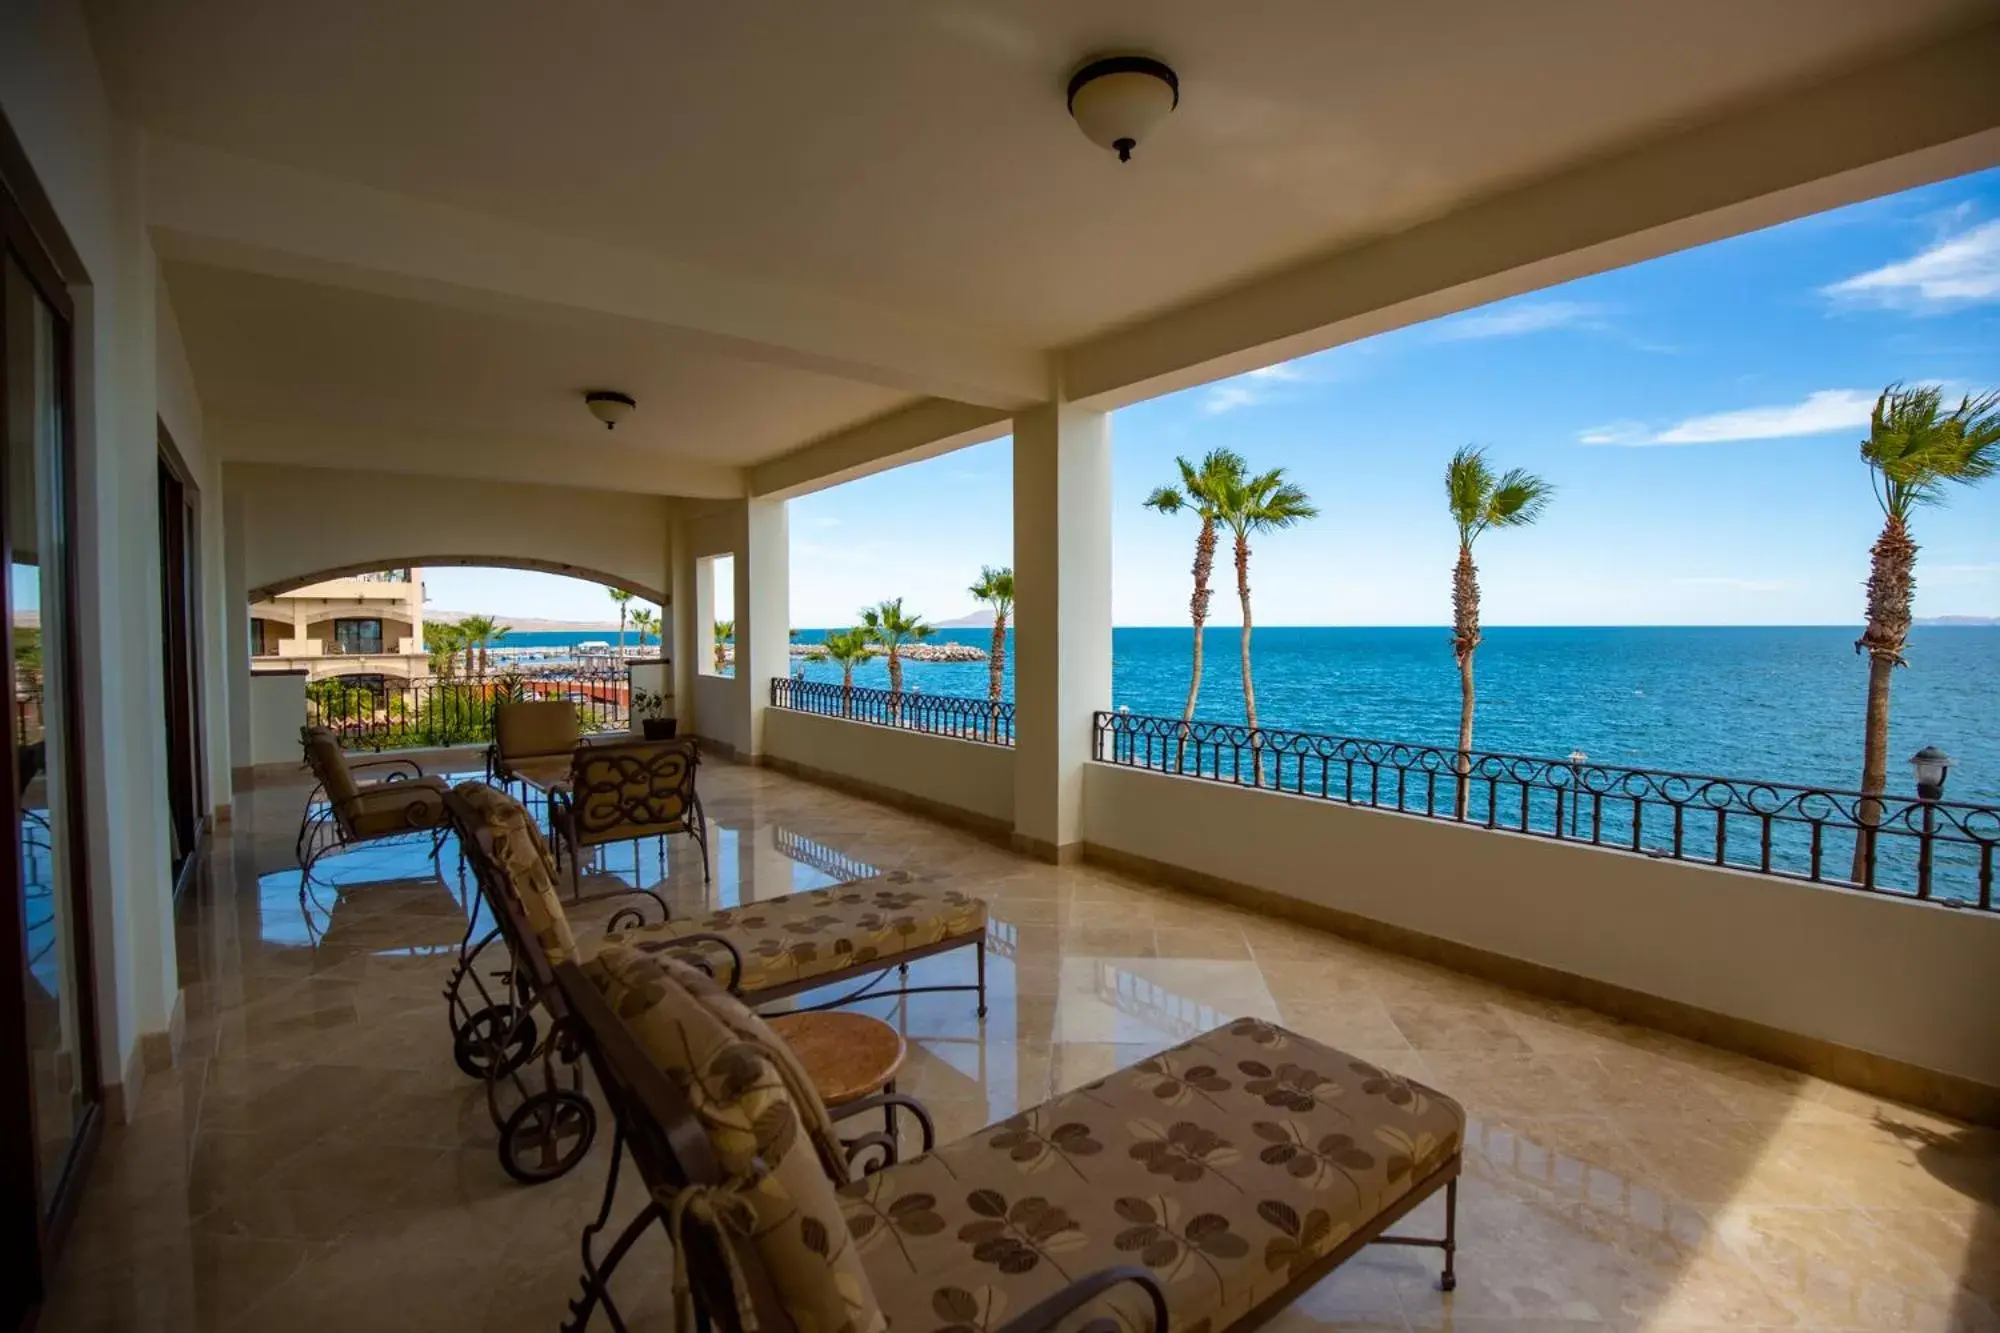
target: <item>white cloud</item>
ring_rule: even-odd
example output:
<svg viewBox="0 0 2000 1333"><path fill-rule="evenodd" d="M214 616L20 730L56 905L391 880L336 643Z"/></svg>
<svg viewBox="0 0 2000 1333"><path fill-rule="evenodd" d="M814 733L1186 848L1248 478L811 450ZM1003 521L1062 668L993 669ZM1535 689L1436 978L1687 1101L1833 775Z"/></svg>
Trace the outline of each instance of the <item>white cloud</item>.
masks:
<svg viewBox="0 0 2000 1333"><path fill-rule="evenodd" d="M1643 421L1622 420L1587 429L1579 434L1580 442L1587 445L1632 445L1650 443L1650 434Z"/></svg>
<svg viewBox="0 0 2000 1333"><path fill-rule="evenodd" d="M1567 327L1603 327L1601 306L1581 302L1552 300L1537 302L1519 302L1452 318L1437 326L1437 336L1444 340L1466 340L1518 336Z"/></svg>
<svg viewBox="0 0 2000 1333"><path fill-rule="evenodd" d="M1931 310L1966 304L2000 300L2000 219L1945 237L1913 257L1837 282L1823 289L1823 293L1834 298L1906 309Z"/></svg>
<svg viewBox="0 0 2000 1333"><path fill-rule="evenodd" d="M1773 593L1783 591L1790 586L1786 580L1749 578L1734 576L1682 576L1671 579L1676 586L1714 588L1757 593Z"/></svg>
<svg viewBox="0 0 2000 1333"><path fill-rule="evenodd" d="M1272 386L1303 381L1308 377L1292 363L1281 363L1253 370L1210 386L1203 401L1203 411L1215 414L1267 401L1272 395Z"/></svg>
<svg viewBox="0 0 2000 1333"><path fill-rule="evenodd" d="M1639 446L1708 444L1807 437L1866 427L1877 396L1872 390L1832 389L1813 392L1799 403L1755 407L1691 417L1657 433L1648 430L1643 423L1626 420L1588 429L1579 434L1579 442L1588 445Z"/></svg>
<svg viewBox="0 0 2000 1333"><path fill-rule="evenodd" d="M2000 574L2000 562L1981 562L1977 563L1950 563L1931 565L1918 564L1918 575L1921 584L1936 585L1982 584L1992 581Z"/></svg>

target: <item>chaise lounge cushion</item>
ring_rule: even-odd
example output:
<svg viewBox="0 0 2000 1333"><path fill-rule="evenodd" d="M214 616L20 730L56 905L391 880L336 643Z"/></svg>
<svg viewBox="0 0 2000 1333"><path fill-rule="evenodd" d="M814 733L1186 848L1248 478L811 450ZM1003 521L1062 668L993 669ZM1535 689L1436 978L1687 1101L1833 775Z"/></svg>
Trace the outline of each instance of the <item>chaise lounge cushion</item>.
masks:
<svg viewBox="0 0 2000 1333"><path fill-rule="evenodd" d="M985 934L987 917L985 902L960 891L879 879L851 882L693 917L606 934L606 944L627 944L643 952L666 953L688 960L696 959L717 977L727 980L732 964L725 950L709 943L679 944L680 937L700 933L726 937L741 956L743 972L736 989L746 996L879 961L885 966L911 951L953 940L970 941Z"/></svg>
<svg viewBox="0 0 2000 1333"><path fill-rule="evenodd" d="M498 867L551 966L574 957L579 952L557 889L557 872L550 850L538 826L520 802L486 783L471 781L460 784L454 793L475 816L469 833L479 842L479 849Z"/></svg>
<svg viewBox="0 0 2000 1333"><path fill-rule="evenodd" d="M1384 1211L1460 1151L1465 1115L1449 1098L1278 1027L1245 1018L931 1153L840 1188L843 1211L893 1333L926 1333L992 1327L1095 1270L1143 1264L1166 1291L1174 1333L1220 1333ZM1070 1331L1113 1312L1124 1328L1144 1328L1149 1317L1142 1293L1126 1284L1062 1323Z"/></svg>

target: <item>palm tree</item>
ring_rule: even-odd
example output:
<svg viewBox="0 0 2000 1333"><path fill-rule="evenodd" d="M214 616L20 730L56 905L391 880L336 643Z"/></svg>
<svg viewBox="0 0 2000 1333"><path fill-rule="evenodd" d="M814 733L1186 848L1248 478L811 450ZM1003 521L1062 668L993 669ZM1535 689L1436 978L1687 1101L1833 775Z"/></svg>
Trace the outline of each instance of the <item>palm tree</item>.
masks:
<svg viewBox="0 0 2000 1333"><path fill-rule="evenodd" d="M506 628L489 615L472 615L462 618L457 627L463 638L464 645L468 655L468 665L481 675L486 673L488 665L487 649L490 643L507 632Z"/></svg>
<svg viewBox="0 0 2000 1333"><path fill-rule="evenodd" d="M612 587L606 587L607 593L617 606L619 615L618 646L619 659L623 659L625 640L625 628L628 615L628 604L633 600L634 594L628 590Z"/></svg>
<svg viewBox="0 0 2000 1333"><path fill-rule="evenodd" d="M1216 449L1205 455L1198 467L1184 458L1176 458L1182 485L1156 488L1143 503L1162 514L1178 514L1183 507L1192 508L1201 520L1192 572L1195 583L1190 605L1193 630L1191 674L1183 721L1191 721L1197 705L1203 670L1203 635L1211 598L1210 582L1216 546L1216 526L1220 516L1215 500L1230 479L1240 478L1247 469L1243 458L1229 449Z"/></svg>
<svg viewBox="0 0 2000 1333"><path fill-rule="evenodd" d="M1301 488L1285 480L1282 467L1246 478L1240 466L1232 472L1226 469L1219 475L1220 486L1213 499L1218 522L1230 530L1234 538L1234 557L1242 619L1240 635L1241 670L1248 726L1254 731L1258 725L1251 661L1252 609L1248 573L1250 553L1249 535L1283 529L1316 516L1318 511Z"/></svg>
<svg viewBox="0 0 2000 1333"><path fill-rule="evenodd" d="M1872 411L1869 436L1859 447L1886 522L1871 550L1866 629L1854 647L1870 656L1861 790L1865 797L1856 813L1865 832L1857 839L1851 877L1865 881L1873 851L1872 829L1880 824L1886 781L1890 688L1893 669L1904 664L1903 650L1911 622L1917 549L1908 527L1916 507L1943 502L1946 482L1969 485L1993 476L2000 468L2000 390L1962 397L1957 409L1944 411L1942 390L1933 386L1906 388L1896 383L1883 391Z"/></svg>
<svg viewBox="0 0 2000 1333"><path fill-rule="evenodd" d="M1011 567L988 567L982 567L979 580L968 590L975 599L991 607L995 612L989 666L989 703L998 704L1002 698L1006 647L1006 626L1014 601L1014 576Z"/></svg>
<svg viewBox="0 0 2000 1333"><path fill-rule="evenodd" d="M1471 550L1475 541L1488 528L1524 527L1540 519L1555 491L1550 483L1519 468L1496 476L1487 464L1483 450L1468 446L1460 448L1449 461L1445 475L1448 505L1458 531L1459 549L1453 580L1454 654L1460 674L1461 704L1458 744L1455 813L1462 820L1467 810L1475 709L1474 654L1481 640L1477 570Z"/></svg>
<svg viewBox="0 0 2000 1333"><path fill-rule="evenodd" d="M716 672L720 673L728 663L728 655L724 646L733 641L734 624L732 620L716 620L713 624L714 656Z"/></svg>
<svg viewBox="0 0 2000 1333"><path fill-rule="evenodd" d="M641 607L632 611L630 616L631 622L638 634L638 647L643 651L647 644L649 636L659 628L659 621L655 611L645 607Z"/></svg>
<svg viewBox="0 0 2000 1333"><path fill-rule="evenodd" d="M429 656L431 670L448 679L454 675L457 654L467 646L462 626L455 623L431 620L425 622L423 629L424 646Z"/></svg>
<svg viewBox="0 0 2000 1333"><path fill-rule="evenodd" d="M850 716L853 685L853 674L855 667L868 661L872 655L873 643L866 630L850 628L829 633L820 646L824 656L842 667L842 716Z"/></svg>
<svg viewBox="0 0 2000 1333"><path fill-rule="evenodd" d="M901 597L862 610L862 630L870 642L881 646L886 650L890 683L890 715L892 726L899 720L902 689L901 649L906 644L930 637L937 631L917 614L905 612Z"/></svg>

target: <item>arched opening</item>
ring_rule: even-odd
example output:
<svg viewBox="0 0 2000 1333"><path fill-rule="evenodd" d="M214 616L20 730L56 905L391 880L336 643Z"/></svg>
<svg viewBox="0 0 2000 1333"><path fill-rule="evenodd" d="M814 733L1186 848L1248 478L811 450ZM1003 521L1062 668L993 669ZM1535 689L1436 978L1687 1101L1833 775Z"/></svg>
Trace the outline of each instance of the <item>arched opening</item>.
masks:
<svg viewBox="0 0 2000 1333"><path fill-rule="evenodd" d="M579 732L590 733L629 728L634 687L657 695L667 675L662 659L667 612L660 599L627 580L557 562L457 556L385 563L351 564L270 582L251 591L247 607L253 721L267 736L253 748L269 752L302 722L336 730L347 748L377 750L479 743L490 738L495 706L514 700L560 700L574 705Z"/></svg>

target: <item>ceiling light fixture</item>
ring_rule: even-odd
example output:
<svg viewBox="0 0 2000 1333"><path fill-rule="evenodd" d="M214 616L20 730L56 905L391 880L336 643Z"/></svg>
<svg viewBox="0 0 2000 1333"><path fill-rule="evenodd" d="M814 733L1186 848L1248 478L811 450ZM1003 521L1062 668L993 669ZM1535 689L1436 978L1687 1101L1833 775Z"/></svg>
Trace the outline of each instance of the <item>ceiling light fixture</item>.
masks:
<svg viewBox="0 0 2000 1333"><path fill-rule="evenodd" d="M632 397L621 392L601 390L595 390L584 393L584 401L591 414L605 425L607 429L612 429L635 409L636 403Z"/></svg>
<svg viewBox="0 0 2000 1333"><path fill-rule="evenodd" d="M1115 55L1092 59L1075 72L1068 85L1068 110L1086 137L1103 148L1116 151L1121 161L1129 161L1140 140L1176 108L1180 97L1176 73L1160 60L1138 55Z"/></svg>

